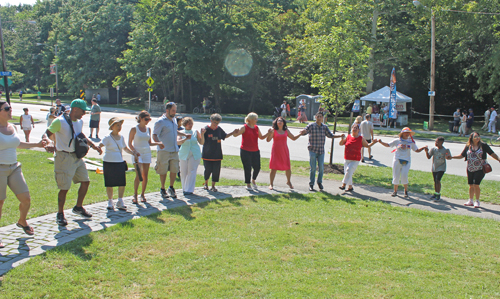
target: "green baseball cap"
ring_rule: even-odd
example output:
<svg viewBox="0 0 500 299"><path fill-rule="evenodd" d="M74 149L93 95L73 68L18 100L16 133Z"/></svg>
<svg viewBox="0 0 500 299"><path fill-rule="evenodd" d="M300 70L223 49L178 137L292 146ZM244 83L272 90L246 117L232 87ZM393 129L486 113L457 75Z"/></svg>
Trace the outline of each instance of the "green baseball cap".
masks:
<svg viewBox="0 0 500 299"><path fill-rule="evenodd" d="M72 108L74 107L79 108L85 111L89 111L92 109L88 108L87 104L84 100L80 99L76 99L72 101L70 107Z"/></svg>

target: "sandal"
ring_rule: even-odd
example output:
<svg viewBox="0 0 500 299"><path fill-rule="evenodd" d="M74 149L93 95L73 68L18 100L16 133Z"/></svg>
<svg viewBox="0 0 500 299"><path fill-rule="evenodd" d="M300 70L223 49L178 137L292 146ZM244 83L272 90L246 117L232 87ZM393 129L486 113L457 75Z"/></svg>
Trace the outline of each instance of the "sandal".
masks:
<svg viewBox="0 0 500 299"><path fill-rule="evenodd" d="M204 184L203 189L208 191L209 189L208 185L205 185Z"/></svg>
<svg viewBox="0 0 500 299"><path fill-rule="evenodd" d="M147 202L147 201L144 195L141 195L141 202Z"/></svg>
<svg viewBox="0 0 500 299"><path fill-rule="evenodd" d="M209 190L213 192L218 192L218 190L214 187L213 187Z"/></svg>
<svg viewBox="0 0 500 299"><path fill-rule="evenodd" d="M34 235L34 232L32 227L28 225L26 226L22 226L21 224L17 223L16 222L16 226L23 229L26 234L29 235Z"/></svg>
<svg viewBox="0 0 500 299"><path fill-rule="evenodd" d="M349 192L353 192L354 190L354 188L349 188L345 191Z"/></svg>
<svg viewBox="0 0 500 299"><path fill-rule="evenodd" d="M138 202L137 195L133 195L132 203L134 204L138 204Z"/></svg>
<svg viewBox="0 0 500 299"><path fill-rule="evenodd" d="M345 190L345 186L340 186L339 189L341 190Z"/></svg>
<svg viewBox="0 0 500 299"><path fill-rule="evenodd" d="M290 189L294 189L293 184L292 186L291 182L287 182L289 183L285 183L289 186Z"/></svg>

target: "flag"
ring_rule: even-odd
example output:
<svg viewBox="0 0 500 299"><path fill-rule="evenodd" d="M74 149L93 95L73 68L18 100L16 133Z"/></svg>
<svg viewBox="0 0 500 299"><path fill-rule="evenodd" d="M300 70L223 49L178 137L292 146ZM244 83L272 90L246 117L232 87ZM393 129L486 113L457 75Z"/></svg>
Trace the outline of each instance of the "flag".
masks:
<svg viewBox="0 0 500 299"><path fill-rule="evenodd" d="M389 118L397 118L396 101L396 79L395 68L392 69L390 80L390 92L389 111Z"/></svg>
<svg viewBox="0 0 500 299"><path fill-rule="evenodd" d="M55 64L51 64L50 67L50 75L55 75L56 73L56 66Z"/></svg>

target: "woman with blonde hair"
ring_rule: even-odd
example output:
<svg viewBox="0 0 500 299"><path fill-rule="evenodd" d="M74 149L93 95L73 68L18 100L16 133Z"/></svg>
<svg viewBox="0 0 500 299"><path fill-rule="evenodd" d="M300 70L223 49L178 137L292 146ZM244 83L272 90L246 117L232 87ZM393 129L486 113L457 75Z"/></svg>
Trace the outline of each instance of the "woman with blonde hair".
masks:
<svg viewBox="0 0 500 299"><path fill-rule="evenodd" d="M154 146L157 145L161 147L163 146L161 142L152 142L151 137L151 129L147 126L151 119L149 112L142 110L136 118L138 125L132 128L129 133L128 146L133 153L137 154L138 158L137 162L143 179L142 183L141 200L142 202L146 202L145 191L147 187L149 170L152 156L150 146ZM138 204L138 189L140 182L137 172L134 182L134 194L132 202L134 204Z"/></svg>
<svg viewBox="0 0 500 299"><path fill-rule="evenodd" d="M241 135L242 135L242 141L240 149L240 157L243 165L245 176L245 182L249 191L253 188L258 188L255 181L261 169L260 152L258 145L258 139L266 139L272 129L270 129L266 135L262 135L257 125L258 117L257 113L251 112L246 116L245 121L246 124L239 129L234 135L235 137ZM253 170L253 176L252 173L252 168Z"/></svg>
<svg viewBox="0 0 500 299"><path fill-rule="evenodd" d="M193 194L195 188L197 169L201 159L201 152L199 144L204 145L204 135L205 129L201 128L201 133L197 131L193 131L192 129L194 122L191 117L184 117L181 122L181 125L185 128L184 133L193 136L189 139L179 136L178 138L179 154L180 177L184 195L189 195Z"/></svg>

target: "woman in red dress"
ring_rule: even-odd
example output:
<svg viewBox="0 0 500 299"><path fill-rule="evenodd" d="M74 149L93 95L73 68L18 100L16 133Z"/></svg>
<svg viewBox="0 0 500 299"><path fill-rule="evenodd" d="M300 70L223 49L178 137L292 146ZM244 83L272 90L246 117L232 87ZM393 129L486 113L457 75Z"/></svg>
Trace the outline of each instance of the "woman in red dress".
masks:
<svg viewBox="0 0 500 299"><path fill-rule="evenodd" d="M287 138L294 140L298 139L301 135L300 133L295 136L287 129L286 120L281 117L275 119L272 125L273 129L267 137L267 141L270 142L274 137L274 141L272 146L271 157L269 167L271 169L270 176L270 184L269 188L270 190L274 189L273 184L277 170L286 172L287 181L287 185L293 190L293 186L290 181L291 177L291 172L289 150L287 144Z"/></svg>
<svg viewBox="0 0 500 299"><path fill-rule="evenodd" d="M345 158L344 171L345 175L340 188L341 190L345 190L346 185L349 185L347 191L353 191L353 184L352 177L361 159L361 147L370 147L379 141L375 139L369 145L363 136L361 136L359 126L357 123L354 123L351 128L351 134L347 136L347 139L343 134L340 143L341 146L345 145L344 160Z"/></svg>

